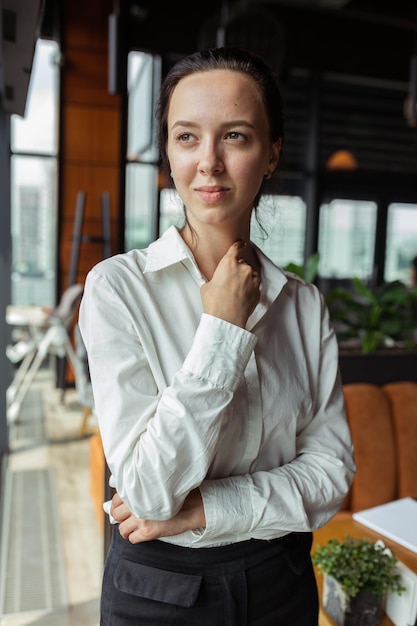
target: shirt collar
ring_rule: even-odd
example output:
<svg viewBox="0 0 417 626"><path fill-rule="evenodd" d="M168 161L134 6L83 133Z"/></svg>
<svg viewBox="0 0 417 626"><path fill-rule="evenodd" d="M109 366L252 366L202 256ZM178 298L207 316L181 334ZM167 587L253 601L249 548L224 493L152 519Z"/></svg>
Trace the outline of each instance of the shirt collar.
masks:
<svg viewBox="0 0 417 626"><path fill-rule="evenodd" d="M156 272L174 264L187 261L200 273L192 253L186 244L175 226L170 226L162 235L160 238L153 242L148 247L148 252L146 264L144 272ZM284 271L278 267L256 246L257 254L261 264L262 289L262 298L266 304L272 303L283 288L288 279Z"/></svg>
<svg viewBox="0 0 417 626"><path fill-rule="evenodd" d="M182 238L175 226L170 226L161 236L160 238L153 242L148 247L148 253L144 272L155 272L185 260L190 260L196 266L194 258L190 250Z"/></svg>
<svg viewBox="0 0 417 626"><path fill-rule="evenodd" d="M266 310L278 296L288 281L288 279L284 271L276 265L263 253L261 249L255 246L258 258L261 265L261 297L260 302L257 308L260 311L255 310L259 317L262 313L262 309ZM256 322L255 318L252 322Z"/></svg>

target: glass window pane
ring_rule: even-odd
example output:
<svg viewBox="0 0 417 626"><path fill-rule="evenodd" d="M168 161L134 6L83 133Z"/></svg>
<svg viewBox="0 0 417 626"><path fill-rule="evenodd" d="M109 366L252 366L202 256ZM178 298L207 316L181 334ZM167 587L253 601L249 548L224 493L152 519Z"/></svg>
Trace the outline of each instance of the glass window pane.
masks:
<svg viewBox="0 0 417 626"><path fill-rule="evenodd" d="M395 280L400 280L408 285L410 281L410 264L413 257L417 256L417 204L392 203L388 208L387 221L387 233L386 246L385 269L384 279L388 282Z"/></svg>
<svg viewBox="0 0 417 626"><path fill-rule="evenodd" d="M158 225L157 221L158 209L158 150L156 138L156 130L154 122L154 106L160 82L161 66L160 58L143 52L134 51L128 54L128 117L126 183L125 227L125 249L146 247L158 235Z"/></svg>
<svg viewBox="0 0 417 626"><path fill-rule="evenodd" d="M14 156L11 160L11 219L12 241L12 304L23 305L55 306L56 227L57 163L56 158L21 156Z"/></svg>
<svg viewBox="0 0 417 626"><path fill-rule="evenodd" d="M11 115L11 208L12 254L11 296L13 305L34 305L52 307L56 306L56 278L57 196L57 178L58 174L57 161L59 94L59 68L57 62L59 48L55 41L37 40L24 117Z"/></svg>
<svg viewBox="0 0 417 626"><path fill-rule="evenodd" d="M140 164L128 164L126 170L126 198L125 221L125 249L142 248L148 245L150 241L155 238L155 231L154 216L157 215L157 202L158 168L152 165Z"/></svg>
<svg viewBox="0 0 417 626"><path fill-rule="evenodd" d="M57 63L58 49L56 42L48 41L39 39L36 45L33 66L29 86L25 115L24 117L16 115L11 115L11 146L13 152L30 152L40 154L57 154L58 128L58 93L59 68Z"/></svg>
<svg viewBox="0 0 417 626"><path fill-rule="evenodd" d="M370 201L359 201L343 199L335 199L328 204L324 204L320 207L318 251L320 255L319 272L321 278L349 278L356 277L364 279L372 277L373 273L377 210L377 203Z"/></svg>
<svg viewBox="0 0 417 626"><path fill-rule="evenodd" d="M304 249L306 218L306 206L302 198L295 196L264 196L261 201L259 207L260 226L256 219L254 214L252 215L251 234L252 241L273 261L281 267L291 263L302 265L304 261Z"/></svg>
<svg viewBox="0 0 417 626"><path fill-rule="evenodd" d="M156 96L155 88L159 89L160 77L160 58L141 52L135 52L128 54L128 118L127 157L128 161L155 162L157 158L157 149L156 130L154 122L154 103Z"/></svg>
<svg viewBox="0 0 417 626"><path fill-rule="evenodd" d="M160 198L160 210L159 231L161 234L167 230L171 225L182 226L184 222L184 212L182 202L180 199L176 190L172 188L161 189Z"/></svg>

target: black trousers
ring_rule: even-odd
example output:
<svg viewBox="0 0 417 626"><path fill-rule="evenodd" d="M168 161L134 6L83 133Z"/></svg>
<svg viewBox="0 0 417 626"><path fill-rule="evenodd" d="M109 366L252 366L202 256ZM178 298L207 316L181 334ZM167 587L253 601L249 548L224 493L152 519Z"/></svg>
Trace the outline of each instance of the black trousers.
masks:
<svg viewBox="0 0 417 626"><path fill-rule="evenodd" d="M318 593L310 555L312 533L293 533L281 539L270 541L251 540L217 548L185 548L159 541L154 541L133 545L121 537L117 525L113 527L111 544L105 565L101 599L101 626L163 626L167 625L190 626L318 626Z"/></svg>

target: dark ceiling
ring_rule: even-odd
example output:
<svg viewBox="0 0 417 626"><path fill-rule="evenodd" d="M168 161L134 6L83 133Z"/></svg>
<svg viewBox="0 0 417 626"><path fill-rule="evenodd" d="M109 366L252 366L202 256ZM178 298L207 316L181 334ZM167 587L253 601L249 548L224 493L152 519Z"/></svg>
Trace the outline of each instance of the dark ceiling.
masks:
<svg viewBox="0 0 417 626"><path fill-rule="evenodd" d="M163 0L128 0L125 25L126 44L132 47L157 52L174 57L219 42L219 28L225 25L225 43L249 47L268 57L277 68L296 67L318 68L324 71L361 75L390 80L408 81L409 75L410 57L417 49L417 0L228 0L215 0L209 3L177 1L167 3Z"/></svg>
<svg viewBox="0 0 417 626"><path fill-rule="evenodd" d="M112 0L120 15L121 30L119 39L123 50L140 49L160 54L168 64L173 60L197 49L222 43L248 48L262 55L274 68L278 74L292 68L311 69L403 83L410 82L410 63L412 55L417 53L417 0L214 0L206 2L179 0L168 2L164 0ZM0 7L14 17L15 31L23 36L18 24L30 24L32 34L24 35L24 41L6 41L4 32L0 57L4 70L3 83L0 79L0 99L5 107L7 91L12 92L17 102L10 101L10 112L22 112L34 49L34 40L39 25L42 36L59 40L59 15L61 3L55 0L0 0ZM22 60L16 53L17 48L28 51ZM42 7L41 24L38 23L39 7ZM27 12L34 6L36 11Z"/></svg>

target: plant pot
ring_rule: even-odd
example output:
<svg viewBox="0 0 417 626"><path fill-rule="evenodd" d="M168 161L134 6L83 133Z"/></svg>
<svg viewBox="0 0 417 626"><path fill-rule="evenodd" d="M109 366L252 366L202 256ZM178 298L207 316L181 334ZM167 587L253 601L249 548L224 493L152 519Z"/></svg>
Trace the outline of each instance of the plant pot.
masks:
<svg viewBox="0 0 417 626"><path fill-rule="evenodd" d="M349 598L342 589L340 583L330 576L325 574L323 580L323 607L328 614L338 626L376 626L380 624L382 620L383 610L383 603L381 597L364 590L359 592L354 598Z"/></svg>
<svg viewBox="0 0 417 626"><path fill-rule="evenodd" d="M343 384L347 383L362 382L380 385L392 382L407 380L417 381L417 351L411 352L392 349L391 350L379 351L372 354L366 354L351 350L341 350L339 356L339 364Z"/></svg>

